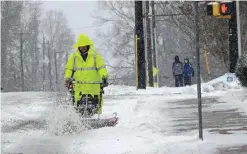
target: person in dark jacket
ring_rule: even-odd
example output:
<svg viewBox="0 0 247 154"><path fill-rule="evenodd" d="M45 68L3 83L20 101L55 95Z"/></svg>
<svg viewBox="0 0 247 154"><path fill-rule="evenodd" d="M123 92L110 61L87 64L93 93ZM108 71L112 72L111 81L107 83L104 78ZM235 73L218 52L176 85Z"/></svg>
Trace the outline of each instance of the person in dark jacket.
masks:
<svg viewBox="0 0 247 154"><path fill-rule="evenodd" d="M180 63L179 56L175 56L175 62L174 62L172 67L173 75L175 79L175 87L182 87L183 85L183 64L181 61Z"/></svg>
<svg viewBox="0 0 247 154"><path fill-rule="evenodd" d="M192 66L189 61L189 59L185 59L184 62L184 69L183 74L185 87L187 85L189 85L190 87L191 83L191 78L194 77L194 70Z"/></svg>

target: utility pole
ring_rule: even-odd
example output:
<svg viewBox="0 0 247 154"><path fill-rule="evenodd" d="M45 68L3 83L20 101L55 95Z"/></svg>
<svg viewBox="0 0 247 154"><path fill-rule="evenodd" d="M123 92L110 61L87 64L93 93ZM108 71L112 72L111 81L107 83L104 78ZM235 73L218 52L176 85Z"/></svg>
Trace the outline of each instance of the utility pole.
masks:
<svg viewBox="0 0 247 154"><path fill-rule="evenodd" d="M194 4L194 18L195 32L195 36L196 36L195 40L196 50L197 66L197 86L198 102L198 109L199 125L199 138L203 140L202 122L202 114L201 97L201 82L200 78L201 80L200 73L200 55L199 38L199 27L198 10L198 1L195 1Z"/></svg>
<svg viewBox="0 0 247 154"><path fill-rule="evenodd" d="M49 41L47 41L48 53L48 61L49 61L48 65L49 69L49 81L50 87L49 85L50 89L48 90L53 91L52 80L52 74L51 63L51 59L50 48L51 50L50 46Z"/></svg>
<svg viewBox="0 0 247 154"><path fill-rule="evenodd" d="M23 52L23 46L24 42L23 37L24 34L31 34L27 32L23 32L21 28L20 32L15 33L13 34L19 35L20 39L20 65L21 79L21 90L24 91L25 91L25 87L24 74L24 67Z"/></svg>
<svg viewBox="0 0 247 154"><path fill-rule="evenodd" d="M153 76L153 66L152 61L153 59L152 54L152 50L151 46L152 42L151 37L151 26L150 28L151 24L149 15L148 17L149 13L149 1L146 1L146 28L147 36L146 34L147 38L147 54L148 58L147 56L148 64L148 75L149 83L149 87L154 87Z"/></svg>
<svg viewBox="0 0 247 154"><path fill-rule="evenodd" d="M42 85L43 87L43 91L45 91L45 39L43 36L43 48L42 46L43 50L42 49L43 53L42 51L43 57L43 72L42 70L43 74L43 81Z"/></svg>
<svg viewBox="0 0 247 154"><path fill-rule="evenodd" d="M23 33L21 30L20 35L20 62L21 76L21 88L23 92L25 90L25 86L24 83L25 85L24 80L24 70L23 65L24 67L23 62Z"/></svg>
<svg viewBox="0 0 247 154"><path fill-rule="evenodd" d="M238 53L239 52L238 49L238 41L237 26L236 9L236 1L231 2L233 3L231 18L229 20L229 55L230 67L229 71L230 73L234 73L235 71L235 67L237 63L238 57L239 56Z"/></svg>
<svg viewBox="0 0 247 154"><path fill-rule="evenodd" d="M135 30L136 48L136 65L137 85L137 89L146 89L146 84L145 59L144 43L143 30L143 14L142 1L135 1Z"/></svg>
<svg viewBox="0 0 247 154"><path fill-rule="evenodd" d="M54 58L55 72L55 90L57 91L58 90L57 85L58 87L58 79L57 66L57 60L56 56L57 58L57 53L55 49L54 54Z"/></svg>
<svg viewBox="0 0 247 154"><path fill-rule="evenodd" d="M158 60L155 58L157 58L156 49L156 34L155 36L156 30L155 11L154 1L151 1L152 15L152 44L153 60L153 66L158 69L158 64L157 66ZM154 77L154 82L157 83L157 87L159 87L158 84L159 86L158 80L158 76L160 75L156 74L158 75Z"/></svg>
<svg viewBox="0 0 247 154"><path fill-rule="evenodd" d="M240 19L240 12L239 3L241 2L237 1L236 2L236 11L237 21L237 25L238 39L238 56L240 57L241 56L241 52L242 48L241 47L241 31L240 26L241 28L240 24L241 26Z"/></svg>

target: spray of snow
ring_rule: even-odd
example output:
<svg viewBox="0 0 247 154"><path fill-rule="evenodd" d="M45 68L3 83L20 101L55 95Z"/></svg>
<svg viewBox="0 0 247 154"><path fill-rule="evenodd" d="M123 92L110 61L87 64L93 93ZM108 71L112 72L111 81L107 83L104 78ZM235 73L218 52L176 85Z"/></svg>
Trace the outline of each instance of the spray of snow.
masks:
<svg viewBox="0 0 247 154"><path fill-rule="evenodd" d="M47 128L48 132L54 135L58 136L72 134L76 134L82 132L86 129L85 125L82 123L82 119L79 113L75 112L75 110L70 104L69 106L69 102L65 101L59 101L59 103L57 102L53 104L47 116Z"/></svg>

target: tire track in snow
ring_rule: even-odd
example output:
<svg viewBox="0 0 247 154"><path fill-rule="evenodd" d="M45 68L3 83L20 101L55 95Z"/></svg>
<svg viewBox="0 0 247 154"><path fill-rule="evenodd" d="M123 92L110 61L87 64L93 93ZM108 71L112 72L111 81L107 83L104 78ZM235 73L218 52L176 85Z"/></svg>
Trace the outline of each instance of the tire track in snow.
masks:
<svg viewBox="0 0 247 154"><path fill-rule="evenodd" d="M4 133L9 133L21 130L27 131L31 129L31 130L38 129L36 130L45 129L46 127L46 120L37 121L37 120L19 120L18 119L17 124L13 125L2 125L1 132Z"/></svg>

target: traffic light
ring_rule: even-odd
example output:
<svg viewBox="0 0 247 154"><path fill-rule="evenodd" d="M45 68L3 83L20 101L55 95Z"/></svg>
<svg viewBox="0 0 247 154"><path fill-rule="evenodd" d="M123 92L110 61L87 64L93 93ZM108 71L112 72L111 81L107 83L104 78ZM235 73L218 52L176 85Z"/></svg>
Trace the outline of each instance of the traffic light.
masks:
<svg viewBox="0 0 247 154"><path fill-rule="evenodd" d="M231 18L231 15L234 13L233 8L234 10L234 5L232 1L225 1L223 2L211 2L207 4L207 15L214 16L218 18Z"/></svg>
<svg viewBox="0 0 247 154"><path fill-rule="evenodd" d="M211 2L207 4L207 15L214 16L220 16L220 3L218 2Z"/></svg>
<svg viewBox="0 0 247 154"><path fill-rule="evenodd" d="M233 3L234 2L221 2L220 5L220 14L223 16L232 15L233 12L234 14L233 10L233 6L234 8Z"/></svg>

